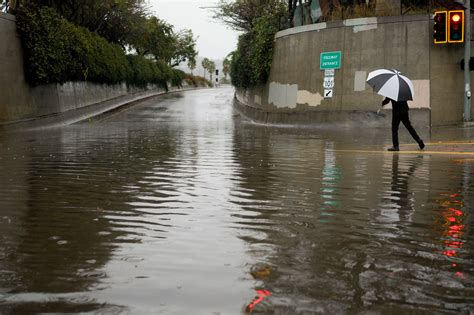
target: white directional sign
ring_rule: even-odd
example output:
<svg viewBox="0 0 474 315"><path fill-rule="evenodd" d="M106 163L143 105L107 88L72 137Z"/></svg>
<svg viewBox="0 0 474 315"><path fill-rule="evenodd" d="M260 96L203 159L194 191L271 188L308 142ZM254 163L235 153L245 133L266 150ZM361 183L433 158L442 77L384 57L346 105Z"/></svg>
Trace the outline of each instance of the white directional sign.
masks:
<svg viewBox="0 0 474 315"><path fill-rule="evenodd" d="M326 89L332 89L334 86L334 77L324 77L323 87Z"/></svg>
<svg viewBox="0 0 474 315"><path fill-rule="evenodd" d="M324 98L332 98L333 96L333 89L324 89Z"/></svg>
<svg viewBox="0 0 474 315"><path fill-rule="evenodd" d="M324 76L327 77L334 77L335 73L335 70L333 69L327 69L329 70L324 70Z"/></svg>

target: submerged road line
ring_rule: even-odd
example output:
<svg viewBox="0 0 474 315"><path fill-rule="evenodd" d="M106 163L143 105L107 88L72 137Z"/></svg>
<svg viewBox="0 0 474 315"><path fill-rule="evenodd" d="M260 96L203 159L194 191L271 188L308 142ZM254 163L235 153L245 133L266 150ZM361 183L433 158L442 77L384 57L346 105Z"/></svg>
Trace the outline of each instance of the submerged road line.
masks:
<svg viewBox="0 0 474 315"><path fill-rule="evenodd" d="M445 151L427 151L423 150L409 151L397 151L375 150L340 150L334 149L336 150L331 150L329 151L340 152L365 153L392 154L413 154L434 155L467 155L474 156L474 152L467 152Z"/></svg>
<svg viewBox="0 0 474 315"><path fill-rule="evenodd" d="M444 141L424 143L426 144L425 150L414 150L413 146L414 147L418 147L418 144L409 143L400 145L401 150L399 151L374 150L339 150L335 149L334 151L343 152L368 153L398 154L437 155L443 155L458 156L462 155L467 156L474 156L474 141L459 141L453 140L451 141ZM376 146L380 149L380 144ZM370 148L374 148L374 146L370 146Z"/></svg>

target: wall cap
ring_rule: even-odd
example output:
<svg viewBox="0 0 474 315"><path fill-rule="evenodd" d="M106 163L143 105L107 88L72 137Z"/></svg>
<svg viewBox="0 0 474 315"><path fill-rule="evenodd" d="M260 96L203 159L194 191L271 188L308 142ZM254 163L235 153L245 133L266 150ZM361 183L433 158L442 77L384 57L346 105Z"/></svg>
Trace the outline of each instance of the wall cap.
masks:
<svg viewBox="0 0 474 315"><path fill-rule="evenodd" d="M311 24L291 28L277 32L275 36L275 39L291 35L302 33L315 31L319 31L325 29L360 26L369 25L383 24L404 22L427 21L431 20L431 14L422 14L420 15L409 15L395 16L373 17L368 17L335 21Z"/></svg>

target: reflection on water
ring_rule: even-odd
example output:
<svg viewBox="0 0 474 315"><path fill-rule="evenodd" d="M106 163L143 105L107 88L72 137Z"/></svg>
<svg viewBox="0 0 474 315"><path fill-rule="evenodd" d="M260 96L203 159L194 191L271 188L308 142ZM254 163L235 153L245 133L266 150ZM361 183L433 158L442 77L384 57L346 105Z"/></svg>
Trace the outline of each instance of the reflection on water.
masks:
<svg viewBox="0 0 474 315"><path fill-rule="evenodd" d="M357 148L379 150L390 142L389 133L378 130L359 130L281 129L248 125L231 112L232 89L223 89L187 92L149 101L114 115L60 129L0 134L0 313L82 312L152 314L233 314L252 311L282 314L401 312L415 311L448 313L469 312L474 306L473 259L471 165L446 156L388 154L345 150Z"/></svg>
<svg viewBox="0 0 474 315"><path fill-rule="evenodd" d="M457 277L462 280L466 280L465 269L462 258L465 254L463 248L466 242L465 235L467 231L466 224L468 221L468 217L466 211L465 200L464 196L466 184L469 184L470 177L465 174L464 172L463 177L454 176L453 180L461 182L457 185L454 184L449 192L440 193L438 202L440 206L441 217L438 221L442 231L441 234L443 245L442 253L446 256L447 260L451 263L452 270ZM469 168L469 166L464 165L463 168Z"/></svg>

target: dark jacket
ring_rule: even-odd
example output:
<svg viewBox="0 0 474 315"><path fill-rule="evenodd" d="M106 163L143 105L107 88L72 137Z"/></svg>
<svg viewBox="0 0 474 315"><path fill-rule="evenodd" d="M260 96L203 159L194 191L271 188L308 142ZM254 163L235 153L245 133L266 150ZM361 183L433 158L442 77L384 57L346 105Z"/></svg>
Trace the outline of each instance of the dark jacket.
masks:
<svg viewBox="0 0 474 315"><path fill-rule="evenodd" d="M383 100L382 105L383 106L387 104L391 101L392 103L392 108L394 113L403 114L408 112L409 108L407 102L408 101L396 101L387 97Z"/></svg>

